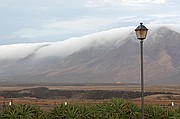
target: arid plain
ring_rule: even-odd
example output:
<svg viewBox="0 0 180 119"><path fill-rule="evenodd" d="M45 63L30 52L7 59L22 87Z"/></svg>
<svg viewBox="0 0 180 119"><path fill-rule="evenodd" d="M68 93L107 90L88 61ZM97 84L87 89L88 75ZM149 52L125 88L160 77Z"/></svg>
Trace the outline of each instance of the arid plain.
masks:
<svg viewBox="0 0 180 119"><path fill-rule="evenodd" d="M120 91L124 93L123 95L129 93L129 97L125 96L124 96L127 100L135 103L140 105L141 103L140 97L136 98L136 97L131 98L131 95L137 95L132 93L137 93L139 96L140 90L140 86L138 85L114 85L116 84L108 85L99 85L87 84L85 85L36 85L22 86L24 85L18 86L1 86L0 89L1 94L0 101L0 107L2 110L4 104L7 105L12 101L12 103L17 104L29 104L27 103L39 105L45 109L49 109L56 105L60 103L65 103L65 102L73 104L76 103L85 103L89 104L94 103L100 103L106 100L108 100L112 98L119 98L118 94L120 94ZM145 104L150 104L164 106L172 106L172 101L176 107L180 107L180 85L146 85L145 88L145 93L148 93L145 97ZM71 93L72 96L66 98L66 94L59 96L58 95L54 98L48 97L48 96L44 98L38 98L30 96L23 96L19 97L15 96L8 97L4 97L2 92L8 92L8 95L13 94L11 95L15 95L14 92L19 91L18 93L26 92L32 89L36 89L36 92L44 94L45 90L40 89L43 87L49 91L66 91L63 93ZM82 95L86 95L86 97L91 96L91 98L82 98ZM103 95L102 98L98 98L99 95ZM92 93L92 92L96 92L97 93ZM111 96L108 95L111 93Z"/></svg>

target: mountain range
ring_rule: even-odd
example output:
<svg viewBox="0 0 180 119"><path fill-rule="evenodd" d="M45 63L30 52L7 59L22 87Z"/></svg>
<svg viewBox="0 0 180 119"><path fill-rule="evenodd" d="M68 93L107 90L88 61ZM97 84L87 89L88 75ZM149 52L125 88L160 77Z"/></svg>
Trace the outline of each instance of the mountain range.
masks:
<svg viewBox="0 0 180 119"><path fill-rule="evenodd" d="M0 46L0 82L33 83L113 83L117 82L126 83L140 83L140 44L135 35L134 27L127 27L125 28L118 28L92 34L77 38L71 38L64 41L39 43L19 44L4 45ZM148 26L149 30L147 38L144 42L144 76L145 84L175 84L180 83L180 32L167 25L160 25L158 26Z"/></svg>

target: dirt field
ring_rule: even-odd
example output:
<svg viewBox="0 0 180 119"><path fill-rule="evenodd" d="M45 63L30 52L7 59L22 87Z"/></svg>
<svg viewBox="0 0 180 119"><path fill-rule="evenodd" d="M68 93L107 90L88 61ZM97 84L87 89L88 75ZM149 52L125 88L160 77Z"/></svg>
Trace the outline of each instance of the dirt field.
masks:
<svg viewBox="0 0 180 119"><path fill-rule="evenodd" d="M171 94L159 94L149 95L145 97L145 104L151 104L165 106L171 106L171 103L174 102L175 106L180 106L180 85L147 85L149 86L145 86L145 92L158 92L173 93ZM109 99L103 99L105 100L99 99L79 99L73 98L69 99L65 98L57 99L40 99L27 97L15 98L8 98L0 97L0 110L2 107L4 102L7 106L10 101L15 104L25 104L23 103L29 104L27 103L39 105L45 109L49 109L58 104L67 102L71 104L78 103L88 104L91 103L100 103ZM128 85L130 86L124 85L105 85L101 86L95 85L85 85L83 86L44 86L42 87L46 87L50 90L62 90L75 91L79 90L88 91L92 90L113 91L139 91L140 93L140 87L136 85ZM0 91L15 91L20 90L34 88L41 87L43 86L1 86L0 89ZM135 103L140 105L142 103L141 102L140 98L136 98L132 99L126 99L128 100Z"/></svg>
<svg viewBox="0 0 180 119"><path fill-rule="evenodd" d="M98 85L100 86L96 85L91 85L75 86L53 86L43 85L37 86L39 85L33 86L18 86L14 85L16 86L0 86L0 91L8 91L19 90L32 88L41 87L46 87L50 89L51 90L57 90L55 89L60 90L113 90L130 91L140 91L140 86L136 85ZM180 84L176 84L178 85L148 85L144 86L144 91L149 92L169 92L176 93L180 94Z"/></svg>
<svg viewBox="0 0 180 119"><path fill-rule="evenodd" d="M140 91L140 86L136 85L114 85L110 86L47 86L47 88L51 89L66 90L114 90L129 91ZM180 95L180 84L178 85L148 85L144 87L145 92L166 92L179 93Z"/></svg>

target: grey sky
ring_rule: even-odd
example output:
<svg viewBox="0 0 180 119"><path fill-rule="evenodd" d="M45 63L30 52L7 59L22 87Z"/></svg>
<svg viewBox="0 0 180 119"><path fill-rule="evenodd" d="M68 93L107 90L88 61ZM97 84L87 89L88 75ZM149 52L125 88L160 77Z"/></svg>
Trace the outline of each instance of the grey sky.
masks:
<svg viewBox="0 0 180 119"><path fill-rule="evenodd" d="M44 42L50 42L64 40L73 37L77 37L96 32L116 28L130 26L137 26L141 21L145 24L180 24L180 10L179 6L180 4L179 0L0 0L0 45L6 44L21 43Z"/></svg>

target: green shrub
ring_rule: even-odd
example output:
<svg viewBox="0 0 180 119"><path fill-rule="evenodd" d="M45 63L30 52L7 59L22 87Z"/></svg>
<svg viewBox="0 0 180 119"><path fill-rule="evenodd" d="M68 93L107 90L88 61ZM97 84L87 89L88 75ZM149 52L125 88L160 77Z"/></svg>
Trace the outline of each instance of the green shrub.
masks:
<svg viewBox="0 0 180 119"><path fill-rule="evenodd" d="M6 110L3 111L0 117L2 119L44 119L45 117L43 110L42 110L37 106L28 104L24 104L22 105L15 105L7 106Z"/></svg>
<svg viewBox="0 0 180 119"><path fill-rule="evenodd" d="M84 105L77 105L78 111L78 116L79 114L78 118L81 119L91 119L92 112L89 107L90 106Z"/></svg>
<svg viewBox="0 0 180 119"><path fill-rule="evenodd" d="M62 104L56 106L49 112L48 117L48 118L53 119L61 119L66 118L66 114L65 111L67 110L67 106Z"/></svg>
<svg viewBox="0 0 180 119"><path fill-rule="evenodd" d="M173 109L175 108L169 108L165 110L169 111L168 112L169 119L180 119L180 108L175 109L177 108Z"/></svg>
<svg viewBox="0 0 180 119"><path fill-rule="evenodd" d="M138 106L134 104L121 99L113 99L110 101L108 101L96 104L75 104L73 105L69 104L69 105L60 104L56 106L48 112L46 112L40 109L40 107L33 105L26 105L28 104L20 105L15 105L7 106L7 107L0 115L0 119L140 119L141 117L141 108ZM145 119L180 119L180 108L168 108L150 105L146 106L145 107Z"/></svg>
<svg viewBox="0 0 180 119"><path fill-rule="evenodd" d="M168 118L168 114L167 110L164 109L164 108L156 106L150 105L148 106L146 106L145 109L145 117L148 119L170 119Z"/></svg>
<svg viewBox="0 0 180 119"><path fill-rule="evenodd" d="M139 107L136 105L132 103L130 103L126 106L127 110L126 117L128 119L140 119L141 117L141 111L140 107Z"/></svg>

